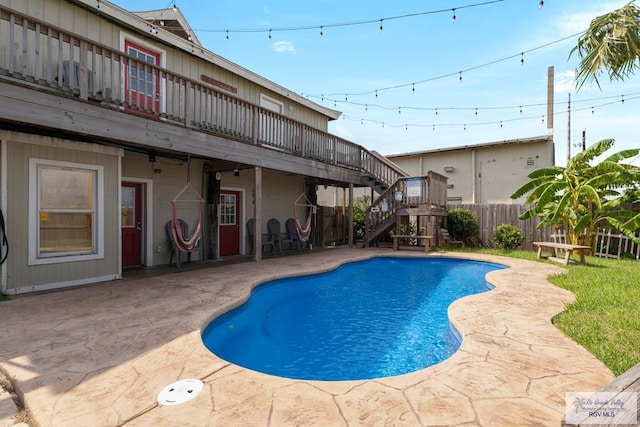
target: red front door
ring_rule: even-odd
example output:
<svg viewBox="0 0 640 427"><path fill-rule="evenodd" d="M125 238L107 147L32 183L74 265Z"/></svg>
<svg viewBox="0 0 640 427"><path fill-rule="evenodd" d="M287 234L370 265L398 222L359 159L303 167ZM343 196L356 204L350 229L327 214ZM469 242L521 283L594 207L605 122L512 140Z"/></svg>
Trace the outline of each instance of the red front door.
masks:
<svg viewBox="0 0 640 427"><path fill-rule="evenodd" d="M240 252L240 211L239 207L240 197L240 192L234 191L221 190L219 205L219 216L220 256L238 255Z"/></svg>
<svg viewBox="0 0 640 427"><path fill-rule="evenodd" d="M141 195L142 191L142 184L137 183L123 182L121 189L121 211L122 253L122 263L123 267L137 266L142 264L141 257L142 235L142 211L141 207L142 199Z"/></svg>

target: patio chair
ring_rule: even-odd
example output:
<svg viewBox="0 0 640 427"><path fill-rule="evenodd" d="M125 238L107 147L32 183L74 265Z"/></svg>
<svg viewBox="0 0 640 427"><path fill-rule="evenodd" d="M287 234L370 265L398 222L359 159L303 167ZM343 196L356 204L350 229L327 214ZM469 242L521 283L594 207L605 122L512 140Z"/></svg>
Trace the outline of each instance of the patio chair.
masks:
<svg viewBox="0 0 640 427"><path fill-rule="evenodd" d="M267 225L269 240L275 252L276 245L280 254L282 251L282 239L281 226L279 220L275 218L268 219Z"/></svg>
<svg viewBox="0 0 640 427"><path fill-rule="evenodd" d="M286 236L282 243L287 243L291 244L291 250L295 249L300 252L301 248L301 242L298 235L296 228L295 221L293 218L288 218L285 224Z"/></svg>
<svg viewBox="0 0 640 427"><path fill-rule="evenodd" d="M254 244L255 220L256 219L252 218L247 221L247 231L249 239L250 247L250 253L254 254L255 249ZM261 251L264 252L265 248L270 246L272 253L275 249L275 242L269 233L262 233L261 238Z"/></svg>
<svg viewBox="0 0 640 427"><path fill-rule="evenodd" d="M177 268L181 268L182 262L181 255L182 253L176 244L173 238L171 227L172 227L172 222L170 219L167 223L165 227L168 239L171 245L171 249L169 265L171 265L174 257L176 258L176 264ZM187 262L190 262L192 252L198 252L200 257L199 262L202 264L204 256L204 248L200 239L195 247L191 251L187 252ZM190 231L187 222L181 219L176 219L179 225L184 236L188 235Z"/></svg>

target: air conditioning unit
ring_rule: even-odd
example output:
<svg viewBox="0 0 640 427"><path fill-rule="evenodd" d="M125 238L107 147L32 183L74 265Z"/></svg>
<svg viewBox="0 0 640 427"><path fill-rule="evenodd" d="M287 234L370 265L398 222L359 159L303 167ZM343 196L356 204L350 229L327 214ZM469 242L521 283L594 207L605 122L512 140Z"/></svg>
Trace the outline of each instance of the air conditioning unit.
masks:
<svg viewBox="0 0 640 427"><path fill-rule="evenodd" d="M453 172L455 170L454 166L448 165L447 166L443 166L445 167L443 168L445 172Z"/></svg>

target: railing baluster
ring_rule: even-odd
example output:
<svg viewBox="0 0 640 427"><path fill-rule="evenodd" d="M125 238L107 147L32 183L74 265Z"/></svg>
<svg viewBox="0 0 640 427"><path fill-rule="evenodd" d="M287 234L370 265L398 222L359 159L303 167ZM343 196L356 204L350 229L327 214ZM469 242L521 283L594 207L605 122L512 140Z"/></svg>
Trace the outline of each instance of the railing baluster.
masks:
<svg viewBox="0 0 640 427"><path fill-rule="evenodd" d="M28 72L28 61L29 63L28 56L28 21L23 18L22 23L23 44L21 54L21 63L22 75L23 79L26 79Z"/></svg>
<svg viewBox="0 0 640 427"><path fill-rule="evenodd" d="M41 70L40 65L41 61L40 54L40 24L36 22L35 26L34 41L34 65L33 63L34 71L34 80L39 83L41 78Z"/></svg>
<svg viewBox="0 0 640 427"><path fill-rule="evenodd" d="M47 84L51 86L53 77L52 74L53 56L52 43L52 37L53 37L51 28L47 28L46 54L46 58L47 58L45 66L45 79Z"/></svg>

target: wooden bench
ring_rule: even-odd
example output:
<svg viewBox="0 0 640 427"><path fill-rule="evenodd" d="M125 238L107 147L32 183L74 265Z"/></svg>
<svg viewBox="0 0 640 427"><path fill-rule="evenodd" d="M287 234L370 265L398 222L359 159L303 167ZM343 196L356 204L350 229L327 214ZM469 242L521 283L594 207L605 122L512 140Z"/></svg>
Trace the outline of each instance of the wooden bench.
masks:
<svg viewBox="0 0 640 427"><path fill-rule="evenodd" d="M534 245L538 247L537 256L538 259L542 258L542 252L544 248L548 249L552 252L553 256L548 258L568 266L570 255L575 252L579 255L581 263L585 264L585 254L591 251L591 246L576 245L552 242L533 242ZM565 250L564 258L557 257L557 249Z"/></svg>
<svg viewBox="0 0 640 427"><path fill-rule="evenodd" d="M417 235L392 235L393 241L393 249L398 251L399 247L399 241L403 239L409 239L424 240L424 247L425 252L430 252L432 244L433 236Z"/></svg>

